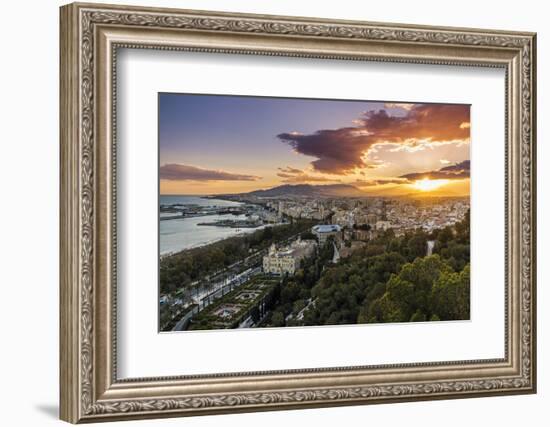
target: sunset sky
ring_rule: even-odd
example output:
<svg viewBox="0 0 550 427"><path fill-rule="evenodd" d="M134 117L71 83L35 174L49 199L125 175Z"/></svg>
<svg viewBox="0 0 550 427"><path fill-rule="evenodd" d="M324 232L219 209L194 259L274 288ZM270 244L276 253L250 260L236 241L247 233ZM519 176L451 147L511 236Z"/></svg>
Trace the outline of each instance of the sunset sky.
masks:
<svg viewBox="0 0 550 427"><path fill-rule="evenodd" d="M470 190L470 106L453 104L417 104L398 102L324 100L210 95L159 94L160 194L214 194L246 192L286 184L351 184L371 195L404 195L409 194L468 195Z"/></svg>

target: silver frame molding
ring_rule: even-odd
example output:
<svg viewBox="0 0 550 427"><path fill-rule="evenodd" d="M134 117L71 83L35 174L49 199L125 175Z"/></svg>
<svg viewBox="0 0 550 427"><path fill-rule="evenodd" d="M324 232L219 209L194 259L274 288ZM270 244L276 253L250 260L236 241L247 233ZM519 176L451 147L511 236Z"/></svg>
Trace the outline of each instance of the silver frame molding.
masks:
<svg viewBox="0 0 550 427"><path fill-rule="evenodd" d="M536 260L535 105L536 35L532 33L314 19L76 3L61 7L60 120L61 155L60 250L60 418L71 423L298 408L529 393L536 392ZM506 230L506 291L504 359L260 372L165 378L116 379L116 60L118 48L181 50L235 54L292 56L328 59L500 67L506 71L506 140L503 148L506 152Z"/></svg>

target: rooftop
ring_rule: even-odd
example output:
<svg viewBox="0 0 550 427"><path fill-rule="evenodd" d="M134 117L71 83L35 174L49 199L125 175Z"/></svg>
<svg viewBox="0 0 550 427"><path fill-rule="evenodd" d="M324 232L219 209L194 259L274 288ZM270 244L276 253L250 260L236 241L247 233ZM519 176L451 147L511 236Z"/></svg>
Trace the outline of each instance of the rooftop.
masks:
<svg viewBox="0 0 550 427"><path fill-rule="evenodd" d="M324 233L337 232L341 231L341 227L338 225L334 224L330 224L328 225L317 225L312 228L313 231L319 233Z"/></svg>

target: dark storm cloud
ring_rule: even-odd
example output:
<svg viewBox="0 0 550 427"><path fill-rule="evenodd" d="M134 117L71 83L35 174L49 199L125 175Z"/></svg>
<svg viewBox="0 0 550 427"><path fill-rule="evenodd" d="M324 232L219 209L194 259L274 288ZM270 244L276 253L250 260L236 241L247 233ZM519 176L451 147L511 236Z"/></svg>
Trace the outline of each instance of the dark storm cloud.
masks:
<svg viewBox="0 0 550 427"><path fill-rule="evenodd" d="M439 170L441 171L452 174L453 173L463 173L464 171L468 171L468 175L469 177L470 165L470 160L465 160L465 161L444 167Z"/></svg>
<svg viewBox="0 0 550 427"><path fill-rule="evenodd" d="M362 132L356 128L351 127L332 130L319 130L313 134L305 135L290 133L283 133L278 135L279 139L289 144L298 153L318 158L311 162L314 169L320 172L341 174L356 167L361 168L366 166L365 162L361 159L363 153L369 145L369 139L364 135L360 135Z"/></svg>
<svg viewBox="0 0 550 427"><path fill-rule="evenodd" d="M166 164L160 167L160 178L166 180L181 180L204 181L254 181L262 178L261 177L250 175L237 174L218 170L210 170L188 165L178 164Z"/></svg>
<svg viewBox="0 0 550 427"><path fill-rule="evenodd" d="M338 174L345 174L356 168L362 168L374 166L365 162L364 155L373 145L380 143L390 143L416 146L419 141L438 142L449 142L469 138L470 107L465 105L429 104L415 104L410 110L406 110L406 115L392 116L384 109L367 111L356 122L359 126L334 129L319 130L312 134L286 133L279 134L278 138L289 145L298 153L318 158L311 162L314 169L320 172Z"/></svg>
<svg viewBox="0 0 550 427"><path fill-rule="evenodd" d="M395 178L391 178L389 179L384 179L362 180L357 180L354 184L359 187L367 187L380 185L393 184L403 184L409 182L405 179Z"/></svg>
<svg viewBox="0 0 550 427"><path fill-rule="evenodd" d="M288 166L284 168L276 168L283 174L289 174L293 175L298 174L302 174L305 172L300 169L295 168Z"/></svg>
<svg viewBox="0 0 550 427"><path fill-rule="evenodd" d="M278 168L279 172L277 174L278 177L283 178L282 181L284 183L295 183L318 182L332 182L340 180L331 179L326 177L320 176L312 176L301 170L295 168L287 167L285 168Z"/></svg>
<svg viewBox="0 0 550 427"><path fill-rule="evenodd" d="M448 166L442 168L438 170L418 173L411 173L403 175L400 178L406 179L410 181L414 181L422 179L464 179L470 177L470 160L465 160L465 161Z"/></svg>

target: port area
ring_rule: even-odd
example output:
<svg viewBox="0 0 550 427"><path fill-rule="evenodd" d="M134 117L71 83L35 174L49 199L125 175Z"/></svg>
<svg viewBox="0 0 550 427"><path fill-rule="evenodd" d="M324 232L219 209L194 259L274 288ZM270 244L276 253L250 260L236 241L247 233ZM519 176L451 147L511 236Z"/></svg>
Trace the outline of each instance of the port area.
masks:
<svg viewBox="0 0 550 427"><path fill-rule="evenodd" d="M191 204L187 205L179 204L160 205L160 220L170 220L215 215L243 215L251 214L255 210L253 206L233 206L229 207L225 206L202 206Z"/></svg>
<svg viewBox="0 0 550 427"><path fill-rule="evenodd" d="M214 218L214 220L201 222L196 225L201 226L205 226L238 229L252 229L261 227L263 225L278 225L288 223L288 220L279 214L275 209L259 204L253 204L249 203L238 206L201 206L193 204L177 204L161 205L159 217L160 221L175 220L180 220L188 218L192 218L225 215L225 218ZM236 218L227 218L227 215L231 215Z"/></svg>
<svg viewBox="0 0 550 427"><path fill-rule="evenodd" d="M171 204L161 205L159 217L160 221L173 220L177 220L181 219L222 215L246 216L246 219L225 219L209 222L201 223L197 225L239 228L254 228L266 223L274 223L279 222L280 218L273 209L267 208L261 205L253 204L245 204L238 206L201 206L193 204L177 204Z"/></svg>
<svg viewBox="0 0 550 427"><path fill-rule="evenodd" d="M264 222L258 219L254 220L237 220L225 219L221 220L209 222L203 222L196 224L199 226L211 226L233 228L255 228L260 227Z"/></svg>

